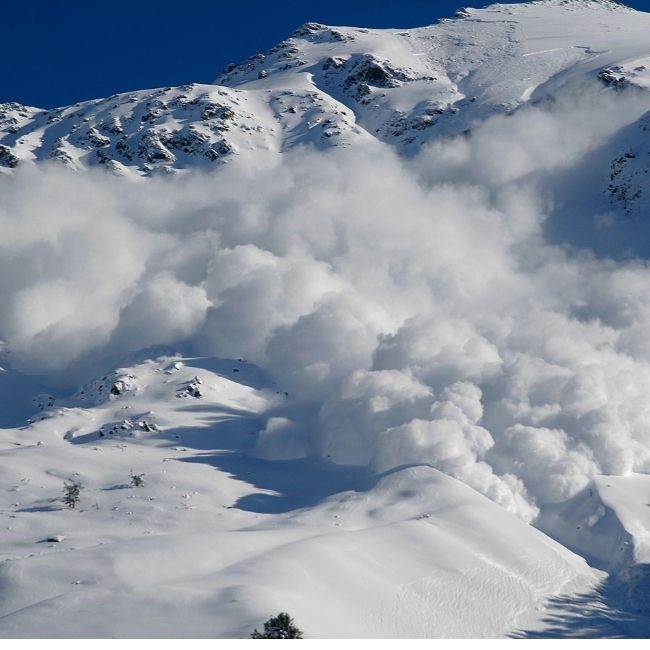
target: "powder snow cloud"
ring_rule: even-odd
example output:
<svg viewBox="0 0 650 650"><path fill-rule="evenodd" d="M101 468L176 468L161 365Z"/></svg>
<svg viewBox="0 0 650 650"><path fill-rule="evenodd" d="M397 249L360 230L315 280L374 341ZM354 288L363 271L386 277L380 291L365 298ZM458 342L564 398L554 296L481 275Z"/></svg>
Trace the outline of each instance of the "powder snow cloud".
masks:
<svg viewBox="0 0 650 650"><path fill-rule="evenodd" d="M287 406L270 413L255 453L266 458L290 458L315 453L341 464L367 465L380 474L404 465L427 463L463 481L524 518L533 519L539 506L567 499L585 487L594 473L650 472L650 346L650 267L645 259L613 260L551 242L545 230L556 200L554 184L649 107L641 97L623 104L608 95L571 97L478 124L470 135L434 144L413 159L400 159L387 146L243 157L215 173L135 182L91 172L73 173L52 166L26 167L0 180L0 337L6 344L8 362L16 369L63 378L106 365L150 346L178 345L202 354L245 358L258 365L292 397Z"/></svg>

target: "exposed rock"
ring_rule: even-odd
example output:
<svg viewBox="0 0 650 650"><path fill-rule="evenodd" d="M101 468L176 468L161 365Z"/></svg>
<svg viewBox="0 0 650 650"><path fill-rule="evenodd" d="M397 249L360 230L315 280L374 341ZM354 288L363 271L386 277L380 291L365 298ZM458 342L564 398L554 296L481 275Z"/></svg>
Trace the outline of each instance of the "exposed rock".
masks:
<svg viewBox="0 0 650 650"><path fill-rule="evenodd" d="M19 163L19 159L15 156L10 148L4 145L0 144L0 166L9 168L13 168L17 167Z"/></svg>
<svg viewBox="0 0 650 650"><path fill-rule="evenodd" d="M621 66L614 66L612 67L602 69L598 74L598 78L607 86L612 87L617 90L621 90L629 86L630 82L627 78L623 69Z"/></svg>
<svg viewBox="0 0 650 650"><path fill-rule="evenodd" d="M160 136L154 132L148 132L143 135L138 148L138 156L150 163L167 162L174 162L175 156L162 144Z"/></svg>

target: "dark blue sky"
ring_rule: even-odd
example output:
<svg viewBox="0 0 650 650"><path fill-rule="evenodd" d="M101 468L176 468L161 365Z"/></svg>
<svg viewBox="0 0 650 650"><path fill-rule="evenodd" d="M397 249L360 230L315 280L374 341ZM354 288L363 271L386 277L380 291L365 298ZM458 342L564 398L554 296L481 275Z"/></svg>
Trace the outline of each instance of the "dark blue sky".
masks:
<svg viewBox="0 0 650 650"><path fill-rule="evenodd" d="M297 26L309 20L331 24L376 27L409 27L430 24L440 17L451 16L463 0L318 0L314 1L258 0L111 0L104 2L90 0L20 0L3 3L1 8L3 59L0 69L0 101L15 101L46 108L107 96L116 92L194 82L210 82L227 63L239 61L256 52L265 51L287 36ZM650 0L631 0L630 6L650 11ZM490 2L467 2L468 6L484 6Z"/></svg>

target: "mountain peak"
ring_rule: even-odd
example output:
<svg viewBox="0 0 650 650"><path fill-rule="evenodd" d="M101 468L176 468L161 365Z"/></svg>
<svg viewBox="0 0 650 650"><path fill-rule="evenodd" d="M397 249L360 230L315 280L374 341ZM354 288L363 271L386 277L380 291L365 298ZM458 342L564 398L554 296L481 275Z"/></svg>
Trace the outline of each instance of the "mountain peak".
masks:
<svg viewBox="0 0 650 650"><path fill-rule="evenodd" d="M319 147L346 146L360 139L376 139L394 146L400 153L412 153L434 138L462 133L492 114L513 112L524 104L553 96L565 87L599 80L614 89L627 85L647 86L649 14L636 12L613 0L539 0L523 4L495 4L482 9L461 8L454 18L416 29L376 29L330 26L315 22L304 23L276 47L225 68L212 85L192 85L128 93L49 111L12 104L0 105L0 170L7 172L25 161L54 160L73 168L98 165L119 174L147 176L221 164L239 152L263 150L279 153L305 143Z"/></svg>

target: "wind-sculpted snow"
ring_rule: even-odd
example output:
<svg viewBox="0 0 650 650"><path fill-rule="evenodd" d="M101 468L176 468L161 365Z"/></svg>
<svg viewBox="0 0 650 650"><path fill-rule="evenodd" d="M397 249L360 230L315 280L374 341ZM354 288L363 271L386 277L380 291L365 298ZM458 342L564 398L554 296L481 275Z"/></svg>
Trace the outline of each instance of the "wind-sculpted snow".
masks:
<svg viewBox="0 0 650 650"><path fill-rule="evenodd" d="M7 342L2 364L26 372L48 374L53 382L93 379L131 353L152 346L173 346L223 358L243 358L261 368L289 398L270 405L255 453L270 460L318 454L338 464L363 465L379 474L404 465L429 465L459 479L528 521L534 518L540 506L566 500L583 490L594 474L650 473L650 417L646 406L650 382L648 264L643 258L615 262L551 242L545 230L560 182L650 108L644 94L621 97L595 80L593 90L559 96L556 102L489 119L470 134L439 142L406 161L382 143L326 151L299 149L284 155L242 155L214 173L134 182L95 172L73 172L55 168L20 168L0 181L0 338ZM584 210L583 218L603 227L598 215Z"/></svg>

